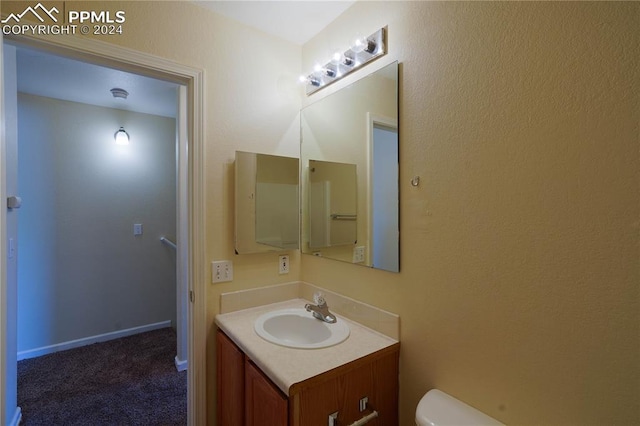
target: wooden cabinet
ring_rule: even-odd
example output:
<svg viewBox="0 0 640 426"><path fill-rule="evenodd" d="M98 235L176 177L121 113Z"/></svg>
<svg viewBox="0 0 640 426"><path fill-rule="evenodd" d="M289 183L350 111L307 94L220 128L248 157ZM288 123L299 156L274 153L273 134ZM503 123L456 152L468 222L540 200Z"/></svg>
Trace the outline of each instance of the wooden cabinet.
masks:
<svg viewBox="0 0 640 426"><path fill-rule="evenodd" d="M252 425L323 426L329 424L329 415L336 413L336 426L347 426L375 411L379 415L368 422L366 426L398 426L398 369L399 343L327 372L291 386L288 396L284 395L222 331L218 330L218 408L218 426ZM239 417L239 404L244 410L243 416ZM238 383L244 383L244 389L238 389ZM242 354L240 363L237 354ZM361 404L365 397L368 403Z"/></svg>

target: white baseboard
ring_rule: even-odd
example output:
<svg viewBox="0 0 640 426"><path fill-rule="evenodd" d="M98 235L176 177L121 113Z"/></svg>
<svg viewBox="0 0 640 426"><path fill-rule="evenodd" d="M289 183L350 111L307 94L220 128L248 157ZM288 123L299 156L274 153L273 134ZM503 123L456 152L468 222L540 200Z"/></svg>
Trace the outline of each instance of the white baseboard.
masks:
<svg viewBox="0 0 640 426"><path fill-rule="evenodd" d="M60 343L52 345L18 352L17 357L18 361L66 350L84 346L95 343L107 341L115 339L171 326L171 320L160 322L102 334Z"/></svg>
<svg viewBox="0 0 640 426"><path fill-rule="evenodd" d="M187 370L188 364L188 360L179 360L177 355L174 360L177 371L179 372Z"/></svg>
<svg viewBox="0 0 640 426"><path fill-rule="evenodd" d="M22 416L20 407L16 407L16 409L14 415L9 424L9 426L17 426L20 424Z"/></svg>

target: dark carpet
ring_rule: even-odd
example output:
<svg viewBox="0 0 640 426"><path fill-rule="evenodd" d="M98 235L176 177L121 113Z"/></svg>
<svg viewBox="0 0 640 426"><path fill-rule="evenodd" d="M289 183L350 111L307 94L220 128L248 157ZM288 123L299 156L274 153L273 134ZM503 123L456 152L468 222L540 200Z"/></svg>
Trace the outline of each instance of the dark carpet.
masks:
<svg viewBox="0 0 640 426"><path fill-rule="evenodd" d="M187 371L177 372L174 362L176 350L176 335L172 327L136 335L25 360L18 361L18 404L22 411L22 425L28 426L87 425L187 425Z"/></svg>

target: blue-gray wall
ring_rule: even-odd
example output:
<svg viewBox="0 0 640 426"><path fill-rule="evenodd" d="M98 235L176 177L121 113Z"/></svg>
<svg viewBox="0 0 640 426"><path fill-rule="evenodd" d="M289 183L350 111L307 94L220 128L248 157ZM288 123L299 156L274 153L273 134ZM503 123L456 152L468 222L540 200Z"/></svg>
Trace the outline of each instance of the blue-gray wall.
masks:
<svg viewBox="0 0 640 426"><path fill-rule="evenodd" d="M176 152L174 119L58 100L20 93L18 97L19 119L19 181L24 204L21 210L18 310L18 353L34 349L169 320L175 321L176 303L176 274L175 251L158 240L163 234L174 239L176 231ZM121 125L132 135L129 146L115 146L113 134ZM143 223L143 236L133 236L133 223Z"/></svg>

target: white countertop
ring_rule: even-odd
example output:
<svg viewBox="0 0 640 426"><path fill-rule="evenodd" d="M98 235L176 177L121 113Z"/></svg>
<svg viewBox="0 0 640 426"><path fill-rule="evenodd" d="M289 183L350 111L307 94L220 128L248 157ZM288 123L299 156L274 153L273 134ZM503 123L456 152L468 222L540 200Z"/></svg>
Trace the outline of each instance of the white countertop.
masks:
<svg viewBox="0 0 640 426"><path fill-rule="evenodd" d="M294 308L302 308L305 304L310 302L303 299L294 299L218 315L215 322L221 330L238 345L249 358L287 395L291 386L298 383L398 343L398 341L361 325L342 316L336 315L339 321L346 321L350 328L350 336L340 344L326 348L318 349L298 349L286 347L271 343L258 336L254 329L254 323L257 318L264 313L279 309Z"/></svg>

